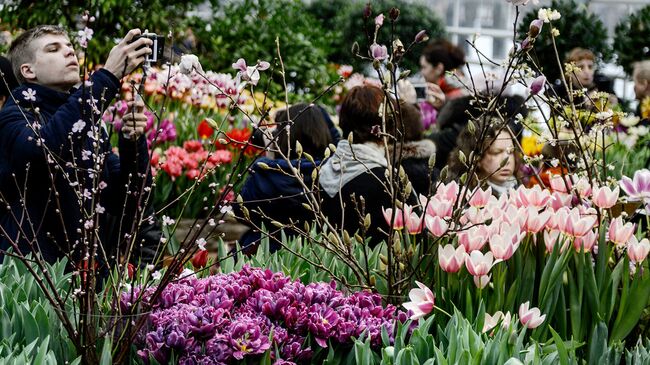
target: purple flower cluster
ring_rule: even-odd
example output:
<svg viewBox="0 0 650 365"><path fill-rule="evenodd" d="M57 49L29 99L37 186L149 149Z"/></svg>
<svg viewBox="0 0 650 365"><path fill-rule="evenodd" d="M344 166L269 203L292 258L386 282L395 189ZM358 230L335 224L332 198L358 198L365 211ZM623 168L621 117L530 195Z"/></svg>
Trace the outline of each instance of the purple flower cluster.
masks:
<svg viewBox="0 0 650 365"><path fill-rule="evenodd" d="M328 341L332 344L352 345L352 337L370 336L373 346L380 346L382 327L391 335L396 321L406 322L408 316L391 305L383 308L380 295L364 292L357 292L347 296L337 289L334 283L312 283L307 286L280 273L246 266L240 272L211 276L203 279L187 278L168 285L153 306L153 310L149 316L149 325L141 337L139 354L146 362L151 357L162 363L168 362L173 354L181 364L212 364L229 363L262 354L271 348L274 360L285 364L309 362L313 354L311 339L320 347L328 347ZM139 290L122 294L122 309L128 310L133 298L139 295ZM143 301L147 302L155 288L148 288L143 295Z"/></svg>

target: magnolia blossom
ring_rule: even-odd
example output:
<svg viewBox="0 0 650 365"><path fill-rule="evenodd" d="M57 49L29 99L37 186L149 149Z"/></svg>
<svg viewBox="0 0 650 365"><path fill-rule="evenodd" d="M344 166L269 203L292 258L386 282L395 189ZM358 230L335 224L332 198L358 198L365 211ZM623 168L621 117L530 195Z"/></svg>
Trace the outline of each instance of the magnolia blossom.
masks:
<svg viewBox="0 0 650 365"><path fill-rule="evenodd" d="M384 21L384 16L383 14L379 14L375 19L375 26L378 28L382 26Z"/></svg>
<svg viewBox="0 0 650 365"><path fill-rule="evenodd" d="M543 88L546 82L546 79L544 75L541 75L536 78L533 81L530 86L530 91L531 95L537 95ZM531 23L531 27L532 29L532 25Z"/></svg>
<svg viewBox="0 0 650 365"><path fill-rule="evenodd" d="M201 74L205 73L204 72L197 56L192 54L182 55L179 65L179 72L183 74L189 75L193 71L195 70Z"/></svg>
<svg viewBox="0 0 650 365"><path fill-rule="evenodd" d="M650 201L650 170L646 169L638 170L634 173L633 180L626 176L623 176L620 181L620 186L627 195L630 201L642 201L646 203Z"/></svg>
<svg viewBox="0 0 650 365"><path fill-rule="evenodd" d="M416 35L414 41L416 43L420 43L428 40L429 37L428 36L426 32L426 30L420 30Z"/></svg>
<svg viewBox="0 0 650 365"><path fill-rule="evenodd" d="M544 322L546 315L541 315L539 308L534 307L529 309L530 302L524 302L519 308L519 315L521 324L530 329L536 328Z"/></svg>
<svg viewBox="0 0 650 365"><path fill-rule="evenodd" d="M534 19L530 24L529 26L529 30L528 35L532 38L536 38L540 32L542 28L544 23L542 20L538 19ZM541 76L536 79L537 80L543 77L543 80L541 81L540 90L544 83L545 83L546 79L544 76Z"/></svg>
<svg viewBox="0 0 650 365"><path fill-rule="evenodd" d="M650 251L650 242L647 238L643 238L640 242L633 234L627 244L627 253L631 263L636 264L641 262L646 259Z"/></svg>
<svg viewBox="0 0 650 365"><path fill-rule="evenodd" d="M238 76L241 80L250 82L252 85L256 85L259 81L260 77L259 71L263 71L269 68L270 64L265 61L260 61L254 66L248 66L243 58L239 58L232 66L234 69L239 70Z"/></svg>
<svg viewBox="0 0 650 365"><path fill-rule="evenodd" d="M418 319L429 313L433 310L435 302L435 297L432 291L425 285L420 282L415 281L419 288L414 288L410 290L409 297L411 301L403 303L403 307L412 312L411 318L413 320Z"/></svg>
<svg viewBox="0 0 650 365"><path fill-rule="evenodd" d="M380 61L382 61L388 58L388 51L386 46L373 43L370 47L371 55L373 59Z"/></svg>
<svg viewBox="0 0 650 365"><path fill-rule="evenodd" d="M593 188L591 200L592 199L593 204L602 209L606 209L610 208L615 205L618 199L619 193L619 188L618 186L613 190L606 186L602 187L597 187Z"/></svg>
<svg viewBox="0 0 650 365"><path fill-rule="evenodd" d="M485 313L484 323L482 333L485 333L497 326L501 321L501 327L505 329L509 328L511 320L511 313L507 312L504 316L504 312L498 311L492 315Z"/></svg>
<svg viewBox="0 0 650 365"><path fill-rule="evenodd" d="M634 233L635 227L633 223L629 222L624 224L622 217L619 216L611 221L608 232L608 239L617 245L621 246L626 244L630 239Z"/></svg>
<svg viewBox="0 0 650 365"><path fill-rule="evenodd" d="M452 244L448 244L444 246L444 249L440 244L438 247L438 254L439 264L442 270L448 273L455 273L459 271L462 267L464 263L465 258L467 255L462 245L455 248Z"/></svg>
<svg viewBox="0 0 650 365"><path fill-rule="evenodd" d="M494 265L503 260L498 260L494 261L492 252L488 252L484 255L481 251L475 250L465 257L465 265L469 273L474 276L484 276L488 274L491 269Z"/></svg>

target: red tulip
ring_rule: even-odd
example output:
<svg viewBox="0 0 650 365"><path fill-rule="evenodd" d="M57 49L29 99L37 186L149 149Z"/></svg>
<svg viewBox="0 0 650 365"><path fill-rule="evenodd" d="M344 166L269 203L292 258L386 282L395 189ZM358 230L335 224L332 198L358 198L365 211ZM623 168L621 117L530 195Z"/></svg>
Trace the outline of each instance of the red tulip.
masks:
<svg viewBox="0 0 650 365"><path fill-rule="evenodd" d="M202 268L206 266L208 258L208 251L206 250L199 250L194 256L191 261L192 264L195 269Z"/></svg>
<svg viewBox="0 0 650 365"><path fill-rule="evenodd" d="M197 128L198 133L200 138L204 139L208 139L209 138L213 135L214 131L214 130L206 120L204 119L199 124Z"/></svg>

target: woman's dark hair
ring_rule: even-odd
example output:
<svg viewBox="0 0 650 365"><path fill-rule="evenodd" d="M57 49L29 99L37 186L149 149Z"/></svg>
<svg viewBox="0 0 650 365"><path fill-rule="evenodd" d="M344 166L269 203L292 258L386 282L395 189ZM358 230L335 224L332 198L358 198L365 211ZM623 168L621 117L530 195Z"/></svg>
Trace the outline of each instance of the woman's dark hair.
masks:
<svg viewBox="0 0 650 365"><path fill-rule="evenodd" d="M467 168L459 159L461 150L467 159L466 163L472 163L468 158L473 151L476 158L474 161L480 161L485 153L489 150L490 146L501 132L508 133L514 142L517 138L517 124L510 122L505 123L495 115L486 115L474 120L475 130L472 134L467 127L462 131L457 140L457 147L450 153L448 164L449 168L447 176L447 181L458 180L463 173L468 172ZM518 174L521 163L521 157L518 149L515 149L515 177ZM473 180L472 184L477 183Z"/></svg>
<svg viewBox="0 0 650 365"><path fill-rule="evenodd" d="M437 39L428 43L423 50L422 54L429 63L434 67L440 63L442 63L445 71L450 71L458 68L465 64L465 55L463 50L445 39Z"/></svg>
<svg viewBox="0 0 650 365"><path fill-rule="evenodd" d="M397 119L396 125L398 130L403 130L404 138L404 142L418 141L423 138L424 128L422 121L422 116L418 107L412 104L404 102L400 102L401 122Z"/></svg>
<svg viewBox="0 0 650 365"><path fill-rule="evenodd" d="M351 132L353 135L353 143L378 142L382 140L381 136L373 132L373 127L382 125L382 119L379 113L379 108L385 99L383 90L375 86L365 85L352 88L343 98L339 114L339 125L343 132L342 138L346 138ZM393 131L392 118L386 118L386 131Z"/></svg>
<svg viewBox="0 0 650 365"><path fill-rule="evenodd" d="M275 121L278 126L275 134L277 147L290 159L294 159L299 158L295 152L296 141L299 141L304 151L316 159L322 159L325 150L332 141L331 135L323 115L324 111L316 105L309 105L304 103L300 103L291 106L287 109L279 110L275 116ZM290 118L293 123L290 128L289 133L287 133L285 128Z"/></svg>

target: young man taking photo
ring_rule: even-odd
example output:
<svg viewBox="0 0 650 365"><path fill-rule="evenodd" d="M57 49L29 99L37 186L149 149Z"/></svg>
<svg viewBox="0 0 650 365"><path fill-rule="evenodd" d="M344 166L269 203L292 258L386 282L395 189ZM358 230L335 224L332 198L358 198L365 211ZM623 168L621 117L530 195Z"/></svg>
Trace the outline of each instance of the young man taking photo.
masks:
<svg viewBox="0 0 650 365"><path fill-rule="evenodd" d="M145 38L133 39L142 33L137 29L131 30L111 51L103 67L81 84L79 63L69 37L63 29L57 26L44 25L25 31L13 41L8 54L16 77L20 83L0 113L0 256L9 249L21 256L36 252L49 263L65 256L74 263L91 258L102 261L114 256L118 242L108 242L109 230L120 229L119 241L128 238L128 232L136 217L140 199L138 195L148 180L149 161L146 140L143 135L146 123L142 102L129 102L130 109L119 138L119 156L113 152L107 133L101 122L101 114L119 93L122 78L141 65L149 53L152 40ZM107 224L111 216L119 218L120 224L116 227Z"/></svg>

